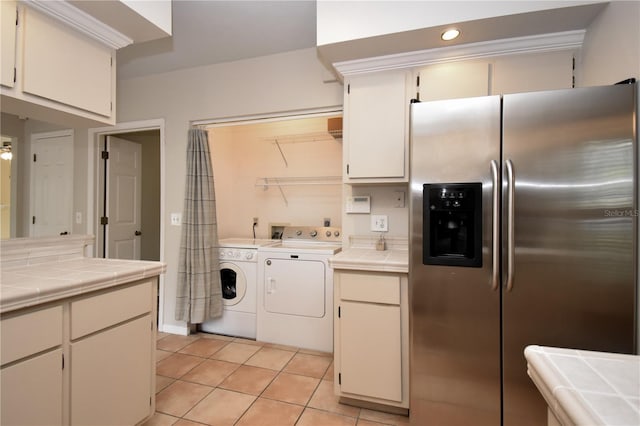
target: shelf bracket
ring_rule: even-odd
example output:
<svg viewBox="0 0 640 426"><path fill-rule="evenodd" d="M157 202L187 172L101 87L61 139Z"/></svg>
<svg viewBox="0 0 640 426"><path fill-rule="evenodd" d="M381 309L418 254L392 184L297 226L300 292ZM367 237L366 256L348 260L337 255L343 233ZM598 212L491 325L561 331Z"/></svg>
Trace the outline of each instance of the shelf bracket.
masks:
<svg viewBox="0 0 640 426"><path fill-rule="evenodd" d="M283 152L281 147L280 144L277 139L275 139L275 143L281 155L286 167L288 168L288 163L286 157Z"/></svg>

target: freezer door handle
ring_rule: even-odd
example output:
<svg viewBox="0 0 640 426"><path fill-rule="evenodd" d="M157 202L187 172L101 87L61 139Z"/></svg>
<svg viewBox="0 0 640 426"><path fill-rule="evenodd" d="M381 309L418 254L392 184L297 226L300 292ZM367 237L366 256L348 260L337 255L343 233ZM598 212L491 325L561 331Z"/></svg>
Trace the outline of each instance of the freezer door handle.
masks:
<svg viewBox="0 0 640 426"><path fill-rule="evenodd" d="M507 281L506 285L507 291L511 291L513 287L514 277L514 268L515 246L514 230L515 180L515 176L513 168L513 162L508 158L505 163L506 167L507 193L507 257Z"/></svg>
<svg viewBox="0 0 640 426"><path fill-rule="evenodd" d="M492 180L492 260L492 264L491 287L494 292L499 289L499 260L500 246L499 213L500 209L499 198L499 193L500 189L499 184L499 177L498 164L496 160L492 160L490 166L491 166Z"/></svg>

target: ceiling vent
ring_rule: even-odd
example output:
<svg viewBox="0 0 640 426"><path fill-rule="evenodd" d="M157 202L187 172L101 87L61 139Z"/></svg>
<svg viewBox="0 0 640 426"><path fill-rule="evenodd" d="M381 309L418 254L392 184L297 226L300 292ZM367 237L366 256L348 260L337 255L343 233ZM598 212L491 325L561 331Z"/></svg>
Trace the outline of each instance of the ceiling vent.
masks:
<svg viewBox="0 0 640 426"><path fill-rule="evenodd" d="M327 130L328 132L333 138L338 139L342 139L342 117L336 117L334 118L329 118L327 122Z"/></svg>

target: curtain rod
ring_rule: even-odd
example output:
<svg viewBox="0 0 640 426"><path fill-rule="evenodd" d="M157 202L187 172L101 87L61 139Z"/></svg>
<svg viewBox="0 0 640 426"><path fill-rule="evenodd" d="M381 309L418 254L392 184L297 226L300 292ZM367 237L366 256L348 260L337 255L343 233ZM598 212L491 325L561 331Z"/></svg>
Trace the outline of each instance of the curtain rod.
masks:
<svg viewBox="0 0 640 426"><path fill-rule="evenodd" d="M311 109L285 111L266 114L239 116L217 118L211 119L195 120L190 122L191 126L205 129L212 127L250 124L258 122L265 122L280 121L288 119L305 118L310 118L340 114L343 112L343 107L340 105L330 107Z"/></svg>

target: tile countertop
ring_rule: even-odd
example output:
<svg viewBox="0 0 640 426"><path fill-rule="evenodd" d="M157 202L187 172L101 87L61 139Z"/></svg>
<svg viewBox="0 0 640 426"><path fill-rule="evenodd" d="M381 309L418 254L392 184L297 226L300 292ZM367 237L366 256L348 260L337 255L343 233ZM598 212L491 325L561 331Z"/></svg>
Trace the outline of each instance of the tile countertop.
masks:
<svg viewBox="0 0 640 426"><path fill-rule="evenodd" d="M3 267L0 276L0 314L23 308L75 296L141 279L156 276L166 271L166 264L159 262L77 257L73 259L9 267Z"/></svg>
<svg viewBox="0 0 640 426"><path fill-rule="evenodd" d="M352 236L350 239L351 246L329 259L329 265L335 269L360 270L382 272L393 272L408 273L408 243L406 238L386 238L387 249L383 251L379 251L375 249L375 243L378 238Z"/></svg>
<svg viewBox="0 0 640 426"><path fill-rule="evenodd" d="M623 426L640 425L640 356L547 347L533 345L525 348L525 354L528 364L528 373L547 402L549 409L562 425L618 425Z"/></svg>

